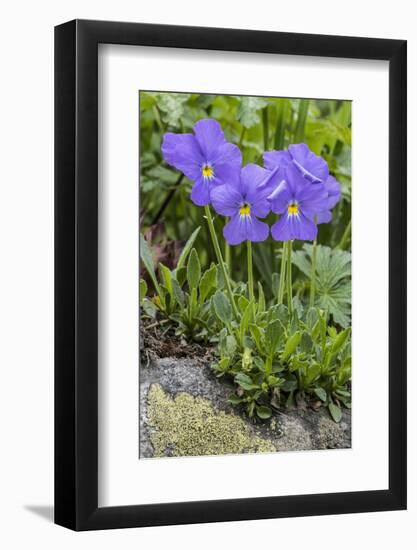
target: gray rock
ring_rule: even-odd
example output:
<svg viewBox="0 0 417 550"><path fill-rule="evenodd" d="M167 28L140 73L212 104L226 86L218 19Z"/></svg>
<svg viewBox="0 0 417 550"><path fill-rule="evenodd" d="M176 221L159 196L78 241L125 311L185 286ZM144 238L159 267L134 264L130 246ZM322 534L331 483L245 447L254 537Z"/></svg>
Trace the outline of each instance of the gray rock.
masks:
<svg viewBox="0 0 417 550"><path fill-rule="evenodd" d="M351 448L351 413L344 408L342 421L337 424L330 418L327 410L298 409L275 412L270 420L261 422L250 419L244 413L226 401L235 388L232 383L223 378L219 380L214 374L206 358L159 358L153 355L151 360L140 368L140 458L194 454L225 454L245 452L298 451L302 450ZM167 409L156 420L155 412L160 405L153 401L158 397ZM187 434L178 435L181 429L186 430ZM198 412L193 417L194 404ZM178 411L178 418L171 414ZM185 403L188 408L184 410Z"/></svg>

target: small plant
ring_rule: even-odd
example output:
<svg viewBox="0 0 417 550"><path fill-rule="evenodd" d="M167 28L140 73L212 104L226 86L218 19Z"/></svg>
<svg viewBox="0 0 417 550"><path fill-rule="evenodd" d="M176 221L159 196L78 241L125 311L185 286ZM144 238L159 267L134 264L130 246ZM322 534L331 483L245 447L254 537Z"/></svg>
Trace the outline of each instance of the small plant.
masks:
<svg viewBox="0 0 417 550"><path fill-rule="evenodd" d="M145 316L172 324L177 334L192 340L216 343L218 359L213 366L216 376L232 378L237 390L229 397L232 404L244 408L249 417L269 418L275 409L308 403L314 408L325 406L336 423L342 419L342 407L350 408L351 355L350 336L350 253L317 245L318 226L331 221L331 211L341 199L341 187L329 171L327 161L313 153L302 143L289 146L287 150L268 151L264 155L264 167L249 163L242 168L242 156L237 146L227 142L219 124L213 118L197 122L193 134L165 134L161 150L166 162L179 170L193 182L191 199L195 205L204 207L204 217L217 261L203 271L195 246L201 227L195 230L184 247L174 271L159 262L156 268L148 242L141 235L140 250L142 262L154 287L155 295L148 298L146 281L140 281L140 303ZM273 298L267 302L262 284L254 285L252 247L269 239L270 230L274 241L283 242L269 285L273 290ZM223 255L230 255L229 246L237 246L246 244L247 283L236 283ZM224 243L219 243L211 208L226 219L223 228ZM293 285L293 264L303 276ZM279 215L270 228L265 219L271 213ZM313 241L293 251L293 241ZM249 117L245 110L242 105L242 117Z"/></svg>

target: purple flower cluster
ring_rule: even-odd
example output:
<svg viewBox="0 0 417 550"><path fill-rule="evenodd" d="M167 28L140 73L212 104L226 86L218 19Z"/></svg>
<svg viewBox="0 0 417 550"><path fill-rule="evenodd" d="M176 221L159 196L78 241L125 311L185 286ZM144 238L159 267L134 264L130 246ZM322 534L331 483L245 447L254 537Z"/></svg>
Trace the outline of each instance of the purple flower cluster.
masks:
<svg viewBox="0 0 417 550"><path fill-rule="evenodd" d="M248 240L255 242L267 240L269 233L269 226L257 218L265 218L271 211L281 216L271 227L272 238L279 241L300 240L314 240L317 235L317 224L330 222L332 216L331 210L341 198L340 184L329 173L328 165L324 159L316 155L304 143L290 145L287 151L269 151L264 154L264 168L254 164L242 165L242 154L237 146L227 142L220 124L213 119L202 119L194 125L194 134L183 134L165 133L162 145L162 152L166 162L181 171L194 183L190 199L198 206L212 205L217 213L231 218L224 228L224 236L229 244L236 245Z"/></svg>

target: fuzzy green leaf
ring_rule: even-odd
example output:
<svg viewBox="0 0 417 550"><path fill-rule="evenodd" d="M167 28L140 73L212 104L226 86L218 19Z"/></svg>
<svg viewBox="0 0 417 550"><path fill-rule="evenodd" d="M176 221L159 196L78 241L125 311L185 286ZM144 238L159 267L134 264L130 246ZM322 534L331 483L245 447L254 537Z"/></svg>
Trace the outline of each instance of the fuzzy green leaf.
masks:
<svg viewBox="0 0 417 550"><path fill-rule="evenodd" d="M330 402L328 406L329 410L330 413L333 419L336 423L339 423L342 417L342 412L339 406L332 402Z"/></svg>
<svg viewBox="0 0 417 550"><path fill-rule="evenodd" d="M227 325L231 324L232 316L232 310L231 305L229 301L226 297L223 292L217 291L213 297L213 304L215 312L220 321Z"/></svg>
<svg viewBox="0 0 417 550"><path fill-rule="evenodd" d="M212 264L210 268L206 270L201 278L199 289L200 298L201 304L205 301L212 289L216 287L216 278L217 272L215 264Z"/></svg>
<svg viewBox="0 0 417 550"><path fill-rule="evenodd" d="M190 289L194 289L198 287L200 281L201 275L201 268L199 258L197 253L195 249L193 248L190 255L187 266L187 279Z"/></svg>
<svg viewBox="0 0 417 550"><path fill-rule="evenodd" d="M284 351L282 355L282 359L287 359L296 349L300 342L301 338L301 332L297 331L288 339L285 345Z"/></svg>

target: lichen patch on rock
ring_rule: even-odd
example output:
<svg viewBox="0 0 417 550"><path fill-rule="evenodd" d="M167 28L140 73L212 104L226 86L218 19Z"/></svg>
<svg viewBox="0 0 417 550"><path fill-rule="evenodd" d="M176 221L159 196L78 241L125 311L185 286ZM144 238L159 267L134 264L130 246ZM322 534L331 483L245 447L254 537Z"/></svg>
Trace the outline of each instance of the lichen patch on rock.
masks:
<svg viewBox="0 0 417 550"><path fill-rule="evenodd" d="M239 416L215 409L207 398L195 397L185 392L172 396L165 392L159 384L152 384L149 389L148 396L148 424L152 429L150 436L151 443L154 449L154 456L191 456L232 454L258 452L273 452L277 449L271 442L261 437L244 422Z"/></svg>

